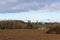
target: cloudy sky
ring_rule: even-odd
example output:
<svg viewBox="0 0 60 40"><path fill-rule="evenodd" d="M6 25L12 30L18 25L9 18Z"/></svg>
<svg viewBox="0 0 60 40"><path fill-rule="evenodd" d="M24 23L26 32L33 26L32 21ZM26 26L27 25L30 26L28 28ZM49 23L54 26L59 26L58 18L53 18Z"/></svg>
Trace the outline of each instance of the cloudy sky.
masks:
<svg viewBox="0 0 60 40"><path fill-rule="evenodd" d="M0 20L21 20L28 21L26 20L37 21L53 21L51 22L56 21L60 22L59 20L60 20L59 16L60 18L59 14L60 16L60 0L0 0ZM48 20L49 19L51 20Z"/></svg>

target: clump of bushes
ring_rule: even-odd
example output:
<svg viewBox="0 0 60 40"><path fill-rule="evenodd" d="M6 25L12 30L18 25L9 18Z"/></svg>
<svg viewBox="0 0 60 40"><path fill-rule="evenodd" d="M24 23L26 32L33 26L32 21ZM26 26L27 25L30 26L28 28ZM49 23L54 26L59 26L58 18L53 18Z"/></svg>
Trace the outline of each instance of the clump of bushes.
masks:
<svg viewBox="0 0 60 40"><path fill-rule="evenodd" d="M12 20L14 21L0 21L0 29L33 29L33 24L29 21L26 23L22 21L16 21Z"/></svg>
<svg viewBox="0 0 60 40"><path fill-rule="evenodd" d="M46 33L51 34L60 34L60 24L53 24L50 28Z"/></svg>
<svg viewBox="0 0 60 40"><path fill-rule="evenodd" d="M0 29L21 29L26 26L24 22L18 21L12 20L14 21L0 21Z"/></svg>

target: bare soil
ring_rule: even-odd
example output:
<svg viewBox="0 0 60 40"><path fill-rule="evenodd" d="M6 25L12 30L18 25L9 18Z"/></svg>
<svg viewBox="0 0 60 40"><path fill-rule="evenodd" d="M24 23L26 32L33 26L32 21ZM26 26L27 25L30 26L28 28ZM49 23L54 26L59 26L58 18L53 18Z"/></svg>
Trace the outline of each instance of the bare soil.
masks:
<svg viewBox="0 0 60 40"><path fill-rule="evenodd" d="M9 30L0 30L0 40L60 40L60 34L48 34L44 33L47 31L41 30L36 30L24 29L17 29L11 30L13 29Z"/></svg>

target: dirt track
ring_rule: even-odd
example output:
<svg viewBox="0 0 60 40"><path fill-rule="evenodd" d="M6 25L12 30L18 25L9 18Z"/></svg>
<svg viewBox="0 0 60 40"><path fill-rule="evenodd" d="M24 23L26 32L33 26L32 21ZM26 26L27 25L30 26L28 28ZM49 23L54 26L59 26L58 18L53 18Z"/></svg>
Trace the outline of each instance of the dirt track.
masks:
<svg viewBox="0 0 60 40"><path fill-rule="evenodd" d="M46 31L37 30L33 30L24 29L20 30L0 30L0 40L60 40L60 34L47 34L43 33Z"/></svg>

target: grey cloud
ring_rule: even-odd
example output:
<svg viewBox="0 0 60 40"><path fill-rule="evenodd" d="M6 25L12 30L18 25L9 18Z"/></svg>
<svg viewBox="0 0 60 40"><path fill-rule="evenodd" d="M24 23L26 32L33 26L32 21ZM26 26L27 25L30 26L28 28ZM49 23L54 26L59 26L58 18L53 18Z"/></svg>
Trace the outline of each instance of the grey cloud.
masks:
<svg viewBox="0 0 60 40"><path fill-rule="evenodd" d="M41 11L45 10L44 11L48 10L49 11L54 10L52 11L60 10L60 0L0 0L0 13L9 13L22 12L32 10L43 10ZM53 4L53 5L52 6L52 4Z"/></svg>

